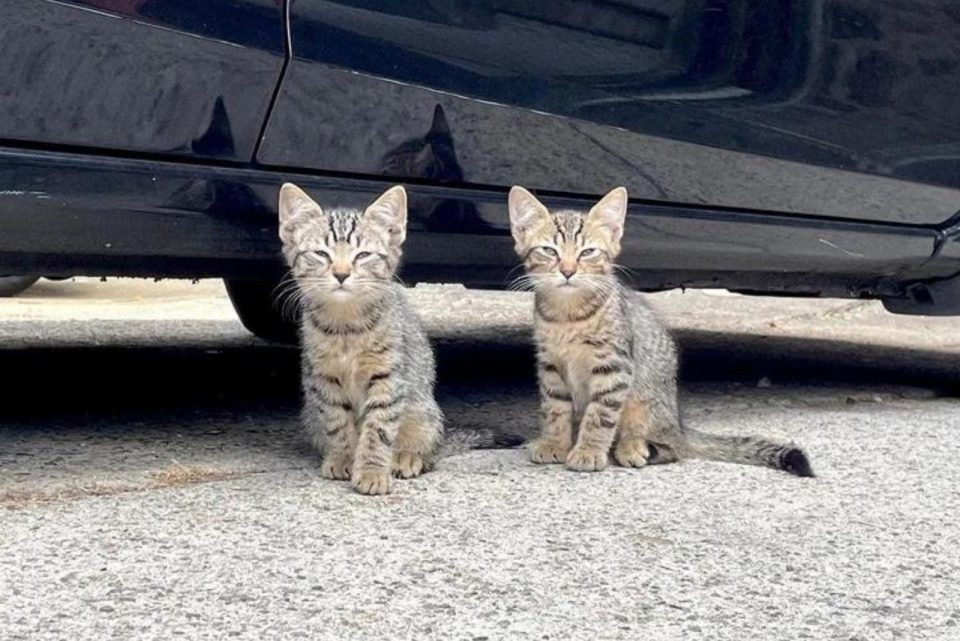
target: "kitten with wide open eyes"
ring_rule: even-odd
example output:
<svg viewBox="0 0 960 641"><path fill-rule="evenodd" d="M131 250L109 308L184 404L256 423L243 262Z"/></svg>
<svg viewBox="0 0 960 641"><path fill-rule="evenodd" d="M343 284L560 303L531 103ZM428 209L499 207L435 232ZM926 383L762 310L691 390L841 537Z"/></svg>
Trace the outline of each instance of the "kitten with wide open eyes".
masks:
<svg viewBox="0 0 960 641"><path fill-rule="evenodd" d="M413 478L431 467L443 433L443 416L434 398L435 366L432 350L417 317L408 305L402 286L394 280L406 231L407 199L403 186L390 188L365 210L323 209L298 187L288 182L281 188L279 201L280 231L284 256L297 285L301 316L303 406L302 423L310 442L322 453L321 476L332 479L349 479L358 493L383 494L391 490L391 477Z"/></svg>
<svg viewBox="0 0 960 641"><path fill-rule="evenodd" d="M639 295L619 283L615 271L629 198L624 187L613 189L588 212L550 211L523 187L514 186L509 195L509 213L516 250L526 271L522 283L535 291L534 322L541 404L541 436L530 445L530 458L537 463L565 463L570 470L597 471L607 467L611 451L617 464L632 467L675 461L679 458L698 458L766 466L805 476L814 476L803 450L758 438L711 435L688 428L679 417L677 393L677 354L669 333Z"/></svg>

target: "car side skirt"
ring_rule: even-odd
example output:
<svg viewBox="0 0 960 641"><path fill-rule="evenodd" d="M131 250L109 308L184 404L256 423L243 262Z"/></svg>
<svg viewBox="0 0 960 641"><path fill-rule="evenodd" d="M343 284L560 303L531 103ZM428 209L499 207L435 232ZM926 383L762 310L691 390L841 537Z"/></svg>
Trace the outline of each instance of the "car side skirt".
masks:
<svg viewBox="0 0 960 641"><path fill-rule="evenodd" d="M391 183L374 177L293 172L284 170L108 157L52 151L0 149L0 273L20 274L269 279L283 272L276 231L278 187L285 181L297 182L325 206L365 206ZM960 254L944 229L645 201L631 202L620 262L633 274L626 278L638 289L652 290L679 287L717 287L749 292L854 297L898 297L917 279L937 280L960 272ZM517 273L504 191L471 185L439 186L407 184L410 206L409 230L402 276L406 282L458 282L477 287L505 287ZM595 195L539 193L550 207L587 208Z"/></svg>

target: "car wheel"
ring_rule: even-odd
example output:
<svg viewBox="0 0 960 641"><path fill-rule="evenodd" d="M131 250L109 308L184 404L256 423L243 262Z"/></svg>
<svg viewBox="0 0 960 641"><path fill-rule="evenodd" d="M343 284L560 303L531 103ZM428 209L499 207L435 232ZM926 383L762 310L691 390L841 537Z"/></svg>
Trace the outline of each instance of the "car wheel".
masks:
<svg viewBox="0 0 960 641"><path fill-rule="evenodd" d="M40 276L0 276L0 297L6 297L13 296L27 289L39 280Z"/></svg>
<svg viewBox="0 0 960 641"><path fill-rule="evenodd" d="M229 298L243 325L256 336L264 339L289 343L297 343L298 335L295 314L291 311L286 314L279 293L279 280L264 281L228 279L224 281Z"/></svg>

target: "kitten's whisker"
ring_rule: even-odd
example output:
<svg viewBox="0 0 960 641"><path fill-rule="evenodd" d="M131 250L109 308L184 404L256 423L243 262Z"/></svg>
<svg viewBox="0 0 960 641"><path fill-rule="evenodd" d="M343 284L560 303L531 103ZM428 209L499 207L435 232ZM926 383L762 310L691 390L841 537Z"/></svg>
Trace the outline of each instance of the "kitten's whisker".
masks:
<svg viewBox="0 0 960 641"><path fill-rule="evenodd" d="M611 264L614 270L612 276L616 277L618 274L622 274L626 279L628 283L632 285L635 281L636 277L636 273L631 269L621 265L615 263Z"/></svg>
<svg viewBox="0 0 960 641"><path fill-rule="evenodd" d="M279 306L279 310L282 318L289 320L295 320L299 312L302 302L303 293L297 282L294 279L290 278L282 281L274 290L274 305Z"/></svg>
<svg viewBox="0 0 960 641"><path fill-rule="evenodd" d="M591 274L582 276L584 285L591 293L599 297L605 298L609 296L615 291L616 287L615 281L606 276L599 276Z"/></svg>
<svg viewBox="0 0 960 641"><path fill-rule="evenodd" d="M509 283L513 283L512 277L515 272L523 268L523 264L520 265L516 265L508 271L504 278L504 282L508 283L508 289L509 287Z"/></svg>
<svg viewBox="0 0 960 641"><path fill-rule="evenodd" d="M523 291L535 289L540 279L532 275L523 275L513 280L507 287L508 291Z"/></svg>

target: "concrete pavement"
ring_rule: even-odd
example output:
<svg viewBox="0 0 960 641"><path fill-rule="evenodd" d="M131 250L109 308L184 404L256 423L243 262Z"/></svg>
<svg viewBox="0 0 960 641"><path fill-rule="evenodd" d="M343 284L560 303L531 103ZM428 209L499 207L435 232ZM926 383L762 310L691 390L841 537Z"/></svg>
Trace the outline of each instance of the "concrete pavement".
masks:
<svg viewBox="0 0 960 641"><path fill-rule="evenodd" d="M802 479L763 469L694 461L636 471L614 468L590 476L528 464L522 450L475 451L449 457L430 475L400 484L391 496L369 499L317 476L315 457L300 443L296 429L296 353L252 340L236 325L216 284L170 284L156 289L121 283L52 283L33 298L0 302L0 358L4 362L0 447L0 639L292 639L565 639L960 639L960 600L957 596L960 421L956 348L960 334L950 320L892 318L846 302L751 299L708 294L658 296L657 302L684 345L684 395L689 421L703 429L795 440L809 451L818 478ZM453 431L530 432L535 409L523 300L507 294L477 294L432 287L415 294L438 346L442 383L439 394ZM479 319L475 296L493 313Z"/></svg>

